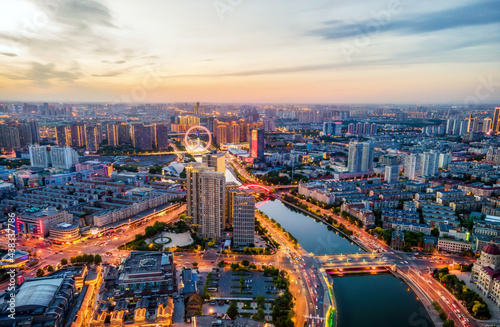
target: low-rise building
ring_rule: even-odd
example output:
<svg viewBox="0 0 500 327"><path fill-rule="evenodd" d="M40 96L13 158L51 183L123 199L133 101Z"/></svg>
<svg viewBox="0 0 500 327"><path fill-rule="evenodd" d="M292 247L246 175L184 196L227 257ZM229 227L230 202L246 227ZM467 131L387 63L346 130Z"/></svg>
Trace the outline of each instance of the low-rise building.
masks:
<svg viewBox="0 0 500 327"><path fill-rule="evenodd" d="M35 208L33 209L27 209L22 213L17 216L16 225L18 233L44 237L49 235L49 228L60 223L73 223L73 215L65 211L60 211L53 208L39 209Z"/></svg>
<svg viewBox="0 0 500 327"><path fill-rule="evenodd" d="M64 222L62 222L49 227L49 239L56 243L64 243L73 242L81 238L80 229L78 225L73 224Z"/></svg>
<svg viewBox="0 0 500 327"><path fill-rule="evenodd" d="M461 241L452 239L440 238L438 241L438 250L442 252L460 254L464 252L464 251L471 250L473 245L469 242Z"/></svg>

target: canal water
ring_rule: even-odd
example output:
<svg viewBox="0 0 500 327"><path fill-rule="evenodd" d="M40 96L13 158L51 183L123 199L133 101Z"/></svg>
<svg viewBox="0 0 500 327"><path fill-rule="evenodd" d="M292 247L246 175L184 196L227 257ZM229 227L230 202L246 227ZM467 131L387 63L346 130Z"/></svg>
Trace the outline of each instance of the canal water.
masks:
<svg viewBox="0 0 500 327"><path fill-rule="evenodd" d="M294 208L286 205L282 202L278 200L269 200L258 203L256 207L267 215L275 220L288 232L297 239L298 243L308 252L316 255L335 254L345 254L361 252L366 252L358 246L334 231L329 230L327 225L312 218L307 216Z"/></svg>
<svg viewBox="0 0 500 327"><path fill-rule="evenodd" d="M361 327L372 326L377 327L382 326L393 327L430 327L434 326L424 307L406 283L390 274L379 274L377 275L363 275L332 278L334 282L334 291L338 308L338 327ZM278 222L284 229L292 234L304 249L317 255L364 252L357 245L328 229L328 226L284 204L278 200L268 200L256 204L257 208Z"/></svg>

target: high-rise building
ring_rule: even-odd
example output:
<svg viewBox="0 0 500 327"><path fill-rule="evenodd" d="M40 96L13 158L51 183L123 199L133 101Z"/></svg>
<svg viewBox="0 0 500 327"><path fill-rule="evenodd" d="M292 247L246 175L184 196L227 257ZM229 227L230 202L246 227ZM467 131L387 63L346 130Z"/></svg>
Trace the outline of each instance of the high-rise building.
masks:
<svg viewBox="0 0 500 327"><path fill-rule="evenodd" d="M234 182L229 182L227 183L226 184L226 202L225 211L224 224L224 228L229 228L233 226L233 217L232 213L233 211L232 207L233 203L233 198L238 195L245 195L245 193L238 189L240 185Z"/></svg>
<svg viewBox="0 0 500 327"><path fill-rule="evenodd" d="M452 158L451 153L442 153L440 154L439 155L438 168L440 168L447 169L450 162L451 163Z"/></svg>
<svg viewBox="0 0 500 327"><path fill-rule="evenodd" d="M201 176L203 172L208 171L214 171L215 168L209 167L205 164L197 163L190 163L185 167L186 173L186 186L187 198L186 202L187 206L187 215L191 219L193 224L199 227L201 227L202 214L201 209L201 203L202 199L201 194Z"/></svg>
<svg viewBox="0 0 500 327"><path fill-rule="evenodd" d="M255 197L248 195L238 195L233 197L232 211L233 223L233 245L240 247L248 247L254 245L255 217Z"/></svg>
<svg viewBox="0 0 500 327"><path fill-rule="evenodd" d="M39 125L37 121L30 121L29 124L31 129L32 143L30 144L40 144L40 136Z"/></svg>
<svg viewBox="0 0 500 327"><path fill-rule="evenodd" d="M261 129L252 129L251 131L250 148L250 157L255 158L259 158L263 159L264 157L264 131Z"/></svg>
<svg viewBox="0 0 500 327"><path fill-rule="evenodd" d="M499 133L500 131L500 107L496 107L494 111L493 119L492 124L492 131L495 133Z"/></svg>
<svg viewBox="0 0 500 327"><path fill-rule="evenodd" d="M132 138L133 146L141 150L153 150L154 125L143 125L141 122L136 124L132 124L131 133L132 131Z"/></svg>
<svg viewBox="0 0 500 327"><path fill-rule="evenodd" d="M222 236L222 232L224 225L225 192L225 178L224 173L213 171L205 171L201 173L201 187L200 191L201 199L201 236L206 237L220 239Z"/></svg>
<svg viewBox="0 0 500 327"><path fill-rule="evenodd" d="M262 119L263 124L263 128L265 132L272 132L276 130L276 124L274 118L268 117Z"/></svg>
<svg viewBox="0 0 500 327"><path fill-rule="evenodd" d="M108 144L110 147L115 147L119 145L119 140L118 125L114 124L116 123L111 122L106 124L106 132L107 136Z"/></svg>
<svg viewBox="0 0 500 327"><path fill-rule="evenodd" d="M466 121L461 121L460 124L460 128L459 135L463 135L463 134L467 133L468 126L468 122Z"/></svg>
<svg viewBox="0 0 500 327"><path fill-rule="evenodd" d="M378 130L378 125L376 123L372 123L370 127L370 134L377 134Z"/></svg>
<svg viewBox="0 0 500 327"><path fill-rule="evenodd" d="M370 123L366 122L363 125L363 134L369 134L370 132Z"/></svg>
<svg viewBox="0 0 500 327"><path fill-rule="evenodd" d="M16 127L13 127L6 124L0 124L0 146L7 150L12 151L10 150L22 148L21 147L19 131Z"/></svg>
<svg viewBox="0 0 500 327"><path fill-rule="evenodd" d="M408 154L405 156L404 167L404 176L411 180L415 180L419 175L420 171L420 163L421 157L420 155L415 153L410 153L412 154Z"/></svg>
<svg viewBox="0 0 500 327"><path fill-rule="evenodd" d="M365 142L363 143L362 162L361 167L361 171L369 171L373 169L374 155L374 148L373 143L369 142Z"/></svg>
<svg viewBox="0 0 500 327"><path fill-rule="evenodd" d="M492 119L490 118L486 118L483 120L483 124L482 131L484 133L489 133L492 128Z"/></svg>
<svg viewBox="0 0 500 327"><path fill-rule="evenodd" d="M211 167L215 169L215 171L225 173L225 153L223 152L218 152L214 150L209 153L205 154L203 154L202 159L202 163L206 164L209 167Z"/></svg>
<svg viewBox="0 0 500 327"><path fill-rule="evenodd" d="M29 124L27 123L22 123L17 126L19 134L20 142L20 146L24 148L28 146L29 145L33 144L33 140L31 132L31 128Z"/></svg>
<svg viewBox="0 0 500 327"><path fill-rule="evenodd" d="M72 147L78 147L76 148L85 147L86 145L86 140L85 142L86 134L86 128L84 124L74 124L70 126Z"/></svg>
<svg viewBox="0 0 500 327"><path fill-rule="evenodd" d="M229 134L228 143L240 143L240 141L241 129L239 124L233 121L229 127Z"/></svg>
<svg viewBox="0 0 500 327"><path fill-rule="evenodd" d="M449 119L447 120L446 129L446 134L449 135L453 134L454 119L453 121L453 119Z"/></svg>
<svg viewBox="0 0 500 327"><path fill-rule="evenodd" d="M427 177L435 176L437 174L438 170L439 159L439 155L438 153L433 151L428 151L430 152L425 152L421 154L420 167L420 176Z"/></svg>
<svg viewBox="0 0 500 327"><path fill-rule="evenodd" d="M354 134L355 132L355 124L353 123L349 123L348 126L348 134Z"/></svg>
<svg viewBox="0 0 500 327"><path fill-rule="evenodd" d="M227 125L223 124L218 124L215 131L215 140L217 145L219 146L222 144L224 144L229 143L227 137L227 129L228 129Z"/></svg>
<svg viewBox="0 0 500 327"><path fill-rule="evenodd" d="M96 152L99 148L99 146L98 129L96 125L89 125L85 126L85 145L86 151L92 152Z"/></svg>
<svg viewBox="0 0 500 327"><path fill-rule="evenodd" d="M167 150L169 145L168 136L168 127L170 127L166 124L164 123L162 124L156 124L155 127L155 145L158 150Z"/></svg>
<svg viewBox="0 0 500 327"><path fill-rule="evenodd" d="M329 121L331 122L324 122L323 125L323 135L327 135L338 136L342 135L342 122L335 122Z"/></svg>
<svg viewBox="0 0 500 327"><path fill-rule="evenodd" d="M56 134L57 144L60 146L71 146L71 134L70 127L66 125L59 125L57 126L56 127Z"/></svg>
<svg viewBox="0 0 500 327"><path fill-rule="evenodd" d="M199 115L200 113L200 104L201 103L197 102L196 103L193 107L193 111L194 115Z"/></svg>
<svg viewBox="0 0 500 327"><path fill-rule="evenodd" d="M385 167L385 173L384 178L385 182L390 183L394 183L398 181L399 181L399 176L400 166L398 165L390 165Z"/></svg>
<svg viewBox="0 0 500 327"><path fill-rule="evenodd" d="M356 134L362 134L363 132L363 123L359 122L356 125Z"/></svg>
<svg viewBox="0 0 500 327"><path fill-rule="evenodd" d="M75 165L78 161L78 155L76 151L69 147L51 147L49 152L50 156L51 163L53 168L59 168L68 170Z"/></svg>
<svg viewBox="0 0 500 327"><path fill-rule="evenodd" d="M456 135L460 135L460 129L461 121L459 119L455 119L453 122L453 133L451 134Z"/></svg>
<svg viewBox="0 0 500 327"><path fill-rule="evenodd" d="M361 143L355 142L351 142L349 143L348 164L348 171L351 172L357 172L361 171L363 155L363 144Z"/></svg>
<svg viewBox="0 0 500 327"><path fill-rule="evenodd" d="M125 122L122 122L122 123L118 125L118 140L119 144L130 144L132 143L131 136L131 129L129 124Z"/></svg>
<svg viewBox="0 0 500 327"><path fill-rule="evenodd" d="M30 157L31 167L38 168L47 168L51 166L50 146L44 145L46 146L29 146L29 153Z"/></svg>

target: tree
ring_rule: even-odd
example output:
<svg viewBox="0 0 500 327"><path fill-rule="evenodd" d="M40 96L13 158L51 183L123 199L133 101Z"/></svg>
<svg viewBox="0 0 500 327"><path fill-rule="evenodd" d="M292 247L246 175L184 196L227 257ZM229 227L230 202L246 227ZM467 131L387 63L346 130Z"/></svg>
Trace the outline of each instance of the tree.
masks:
<svg viewBox="0 0 500 327"><path fill-rule="evenodd" d="M256 302L258 306L258 307L263 308L264 308L265 302L266 301L264 296L262 295L258 295L256 298Z"/></svg>
<svg viewBox="0 0 500 327"><path fill-rule="evenodd" d="M98 265L102 262L102 257L98 254L97 253L94 257L94 262L97 266Z"/></svg>
<svg viewBox="0 0 500 327"><path fill-rule="evenodd" d="M454 327L455 325L454 321L450 319L449 319L445 321L444 320L443 327Z"/></svg>
<svg viewBox="0 0 500 327"><path fill-rule="evenodd" d="M218 267L223 268L225 265L225 263L222 259L221 261L217 263Z"/></svg>
<svg viewBox="0 0 500 327"><path fill-rule="evenodd" d="M74 257L70 257L70 261L72 264L76 263L76 258Z"/></svg>
<svg viewBox="0 0 500 327"><path fill-rule="evenodd" d="M252 317L253 320L260 321L264 321L265 319L265 313L263 309L262 308L258 308L257 314L256 312Z"/></svg>
<svg viewBox="0 0 500 327"><path fill-rule="evenodd" d="M45 271L44 273L43 269L38 269L36 273L36 276L39 277L43 277L45 275Z"/></svg>
<svg viewBox="0 0 500 327"><path fill-rule="evenodd" d="M149 226L145 228L145 234L146 238L148 238L152 237L157 234L157 231L153 226Z"/></svg>
<svg viewBox="0 0 500 327"><path fill-rule="evenodd" d="M238 310L236 302L233 301L229 307L226 313L233 321L239 313Z"/></svg>
<svg viewBox="0 0 500 327"><path fill-rule="evenodd" d="M193 267L198 267L198 263L196 262L194 262L192 263Z"/></svg>
<svg viewBox="0 0 500 327"><path fill-rule="evenodd" d="M239 264L237 263L231 263L230 267L233 272L237 270L238 268L239 270Z"/></svg>
<svg viewBox="0 0 500 327"><path fill-rule="evenodd" d="M68 264L68 260L66 258L62 258L64 259L61 259L61 265L63 265L63 266Z"/></svg>
<svg viewBox="0 0 500 327"><path fill-rule="evenodd" d="M49 265L47 269L48 272L53 272L54 271L54 267L51 265Z"/></svg>
<svg viewBox="0 0 500 327"><path fill-rule="evenodd" d="M250 263L248 260L245 259L241 261L241 264L246 267L248 267Z"/></svg>

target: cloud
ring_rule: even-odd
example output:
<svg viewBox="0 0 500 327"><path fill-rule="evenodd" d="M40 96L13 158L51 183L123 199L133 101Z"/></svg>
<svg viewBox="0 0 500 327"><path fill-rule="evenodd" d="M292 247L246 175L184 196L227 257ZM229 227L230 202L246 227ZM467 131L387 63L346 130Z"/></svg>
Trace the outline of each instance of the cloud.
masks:
<svg viewBox="0 0 500 327"><path fill-rule="evenodd" d="M127 62L124 60L115 61L111 61L103 60L102 63L118 64L122 64Z"/></svg>
<svg viewBox="0 0 500 327"><path fill-rule="evenodd" d="M403 35L408 35L441 31L445 30L492 24L498 24L500 21L500 7L497 0L487 0L480 3L476 3L463 6L435 12L407 15L404 18L394 19L387 24L381 24L380 33L394 32ZM334 40L346 38L356 37L363 33L368 26L371 26L378 21L373 16L373 18L358 22L355 24L337 20L333 20L325 22L326 27L311 31L313 35L317 35L328 40Z"/></svg>
<svg viewBox="0 0 500 327"><path fill-rule="evenodd" d="M28 68L21 72L16 74L2 73L0 75L1 75L9 79L18 80L26 80L33 81L36 86L43 88L47 88L51 86L55 81L61 81L67 83L73 83L82 76L82 74L63 71L56 69L56 65L52 63L44 64L36 62L31 62Z"/></svg>
<svg viewBox="0 0 500 327"><path fill-rule="evenodd" d="M5 56L14 57L15 57L18 55L14 53L1 52L3 53L0 53L1 54Z"/></svg>

